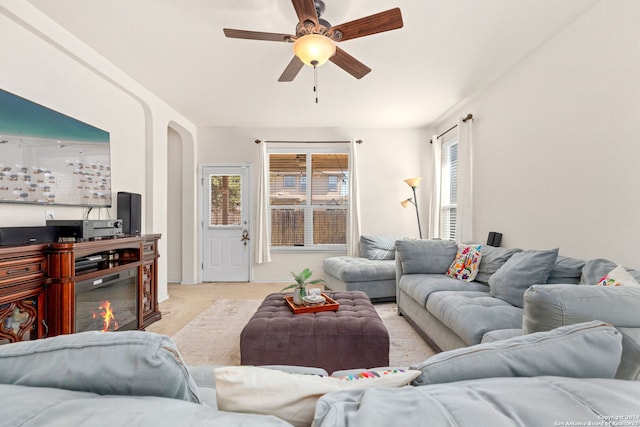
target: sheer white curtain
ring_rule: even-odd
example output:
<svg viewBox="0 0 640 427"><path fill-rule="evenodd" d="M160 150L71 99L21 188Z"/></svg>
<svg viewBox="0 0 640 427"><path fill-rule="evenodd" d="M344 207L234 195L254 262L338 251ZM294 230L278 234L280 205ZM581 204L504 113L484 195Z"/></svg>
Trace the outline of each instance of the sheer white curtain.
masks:
<svg viewBox="0 0 640 427"><path fill-rule="evenodd" d="M360 227L360 209L359 194L358 175L356 142L352 140L350 143L349 156L349 196L347 242L347 256L358 256L359 249Z"/></svg>
<svg viewBox="0 0 640 427"><path fill-rule="evenodd" d="M441 198L442 157L442 142L436 134L432 138L432 184L429 208L429 213L430 217L429 222L429 238L440 238L440 232Z"/></svg>
<svg viewBox="0 0 640 427"><path fill-rule="evenodd" d="M456 234L457 240L461 242L472 241L473 237L473 231L472 227L473 219L473 168L472 119L465 120L460 119L457 126L458 134L458 186L457 205Z"/></svg>
<svg viewBox="0 0 640 427"><path fill-rule="evenodd" d="M256 262L259 264L271 262L271 258L270 243L271 239L269 203L269 159L267 153L265 140L259 144L260 154L260 170L258 196L258 217L256 247Z"/></svg>

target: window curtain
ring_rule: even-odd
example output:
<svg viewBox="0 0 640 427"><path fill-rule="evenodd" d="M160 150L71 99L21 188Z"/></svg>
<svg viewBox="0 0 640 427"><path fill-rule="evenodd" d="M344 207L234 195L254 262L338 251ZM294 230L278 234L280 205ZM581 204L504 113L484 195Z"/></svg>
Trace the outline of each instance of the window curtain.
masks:
<svg viewBox="0 0 640 427"><path fill-rule="evenodd" d="M442 142L436 134L432 138L432 185L429 206L429 213L430 217L429 224L429 238L433 239L440 237L441 194L442 155Z"/></svg>
<svg viewBox="0 0 640 427"><path fill-rule="evenodd" d="M465 121L460 119L457 126L458 134L458 198L457 203L456 236L458 241L463 242L473 241L473 231L472 227L473 219L473 168L472 119Z"/></svg>
<svg viewBox="0 0 640 427"><path fill-rule="evenodd" d="M267 153L266 144L264 140L259 144L260 154L260 166L258 204L258 217L256 247L256 260L257 264L261 264L271 262L271 256L270 243L271 239L270 226L269 197L269 159Z"/></svg>
<svg viewBox="0 0 640 427"><path fill-rule="evenodd" d="M349 197L347 231L347 255L357 257L359 253L360 225L360 213L359 190L358 180L357 153L356 142L352 140L350 143L349 154Z"/></svg>

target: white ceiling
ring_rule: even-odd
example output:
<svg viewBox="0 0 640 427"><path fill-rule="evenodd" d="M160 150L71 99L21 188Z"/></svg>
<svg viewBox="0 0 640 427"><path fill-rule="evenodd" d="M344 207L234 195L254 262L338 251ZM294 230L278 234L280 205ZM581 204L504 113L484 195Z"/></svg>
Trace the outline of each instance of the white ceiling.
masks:
<svg viewBox="0 0 640 427"><path fill-rule="evenodd" d="M195 124L201 126L278 127L420 127L430 125L454 105L476 94L595 4L598 0L327 0L323 17L335 25L395 7L401 7L405 27L401 29L343 42L339 46L374 70L359 81L330 62L319 68L319 104L314 103L312 68L305 67L292 83L278 83L277 79L293 56L291 44L224 38L223 27L260 31L294 34L297 19L290 0L28 0L34 5Z"/></svg>

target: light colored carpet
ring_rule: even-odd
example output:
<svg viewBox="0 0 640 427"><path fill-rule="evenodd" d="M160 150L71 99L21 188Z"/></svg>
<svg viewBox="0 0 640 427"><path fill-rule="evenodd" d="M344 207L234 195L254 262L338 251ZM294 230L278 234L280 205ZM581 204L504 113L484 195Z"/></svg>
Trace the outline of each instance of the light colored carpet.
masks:
<svg viewBox="0 0 640 427"><path fill-rule="evenodd" d="M176 333L172 337L188 365L240 365L240 348L239 343L241 331L260 305L261 300L235 299L229 299L219 298ZM389 332L390 338L390 365L401 367L420 362L435 353L405 320L397 315L395 302L374 305Z"/></svg>

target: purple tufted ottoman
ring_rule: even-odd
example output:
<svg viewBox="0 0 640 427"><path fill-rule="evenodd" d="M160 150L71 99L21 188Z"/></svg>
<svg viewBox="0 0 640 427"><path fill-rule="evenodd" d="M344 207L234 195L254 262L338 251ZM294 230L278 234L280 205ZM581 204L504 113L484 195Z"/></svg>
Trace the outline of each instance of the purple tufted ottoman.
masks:
<svg viewBox="0 0 640 427"><path fill-rule="evenodd" d="M325 292L340 304L338 311L327 311L315 313L294 314L283 299L286 294L278 293L268 295L241 333L240 341L241 365L292 365L324 368L329 373L343 369L381 367L389 365L389 337L388 332L366 294L360 291L346 292Z"/></svg>

